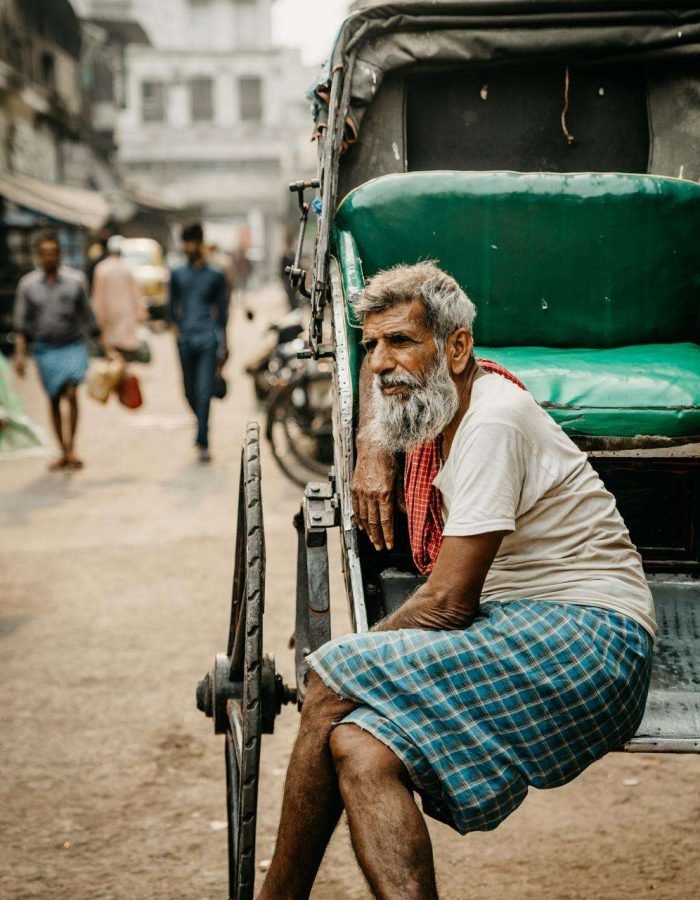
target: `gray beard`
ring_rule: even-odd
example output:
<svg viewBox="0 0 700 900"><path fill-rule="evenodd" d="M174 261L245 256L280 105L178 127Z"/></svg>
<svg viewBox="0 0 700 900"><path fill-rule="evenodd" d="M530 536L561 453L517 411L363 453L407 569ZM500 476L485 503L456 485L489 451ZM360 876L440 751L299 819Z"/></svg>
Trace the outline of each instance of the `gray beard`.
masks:
<svg viewBox="0 0 700 900"><path fill-rule="evenodd" d="M412 449L437 437L452 420L460 408L456 386L451 378L445 355L438 352L434 363L422 377L408 374L396 375L389 374L375 376L372 384L374 439L392 454ZM405 399L398 395L383 395L381 387L404 385L410 389L410 395Z"/></svg>

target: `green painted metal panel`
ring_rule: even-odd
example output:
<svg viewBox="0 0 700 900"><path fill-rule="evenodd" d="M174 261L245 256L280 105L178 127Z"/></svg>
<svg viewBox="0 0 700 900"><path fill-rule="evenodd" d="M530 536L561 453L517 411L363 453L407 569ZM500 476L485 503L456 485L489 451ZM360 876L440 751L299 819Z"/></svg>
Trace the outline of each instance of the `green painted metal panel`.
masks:
<svg viewBox="0 0 700 900"><path fill-rule="evenodd" d="M477 304L476 340L487 346L608 347L651 342L662 343L700 339L700 184L647 175L486 172L420 172L380 177L355 189L342 201L335 219L336 234L352 234L365 278L388 266L432 258L459 281Z"/></svg>

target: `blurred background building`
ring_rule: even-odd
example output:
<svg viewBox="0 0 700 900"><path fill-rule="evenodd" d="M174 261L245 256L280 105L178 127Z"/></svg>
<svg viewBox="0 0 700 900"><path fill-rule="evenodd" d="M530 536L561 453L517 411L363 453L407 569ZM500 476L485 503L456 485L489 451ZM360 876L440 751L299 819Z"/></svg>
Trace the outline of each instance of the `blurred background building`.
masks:
<svg viewBox="0 0 700 900"><path fill-rule="evenodd" d="M117 161L126 184L145 195L156 195L175 207L200 205L208 239L224 249L243 248L266 276L274 273L285 241L289 204L285 183L315 170L315 152L310 142L311 126L305 93L314 71L302 65L299 51L272 45L270 0L83 0L78 4L92 23L115 30L119 22L127 29L136 22L148 36L148 41L125 40L117 92L116 129Z"/></svg>
<svg viewBox="0 0 700 900"><path fill-rule="evenodd" d="M86 266L89 249L100 252L94 236L110 229L130 236L156 239L166 251L175 249L180 225L191 218L203 218L207 241L230 253L245 254L257 278L275 276L297 216L287 182L315 174L316 162L306 90L315 70L302 64L299 50L276 45L271 38L271 0L0 0L0 346L9 330L15 282L32 264L31 237L43 226L58 229L66 260L77 268Z"/></svg>

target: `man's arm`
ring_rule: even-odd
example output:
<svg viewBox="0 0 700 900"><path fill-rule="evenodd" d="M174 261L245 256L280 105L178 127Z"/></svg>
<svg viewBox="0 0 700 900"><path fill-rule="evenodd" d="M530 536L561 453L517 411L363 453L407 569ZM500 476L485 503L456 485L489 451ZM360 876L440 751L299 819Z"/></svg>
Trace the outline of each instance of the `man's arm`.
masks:
<svg viewBox="0 0 700 900"><path fill-rule="evenodd" d="M100 338L101 330L86 292L86 282L81 272L80 277L76 279L78 292L77 299L77 309L80 322L86 334L95 339Z"/></svg>
<svg viewBox="0 0 700 900"><path fill-rule="evenodd" d="M133 307L137 320L140 324L148 320L148 311L143 296L143 292L139 283L133 273L129 270L130 289Z"/></svg>
<svg viewBox="0 0 700 900"><path fill-rule="evenodd" d="M225 275L221 271L220 277L217 283L215 301L217 312L217 320L221 332L223 356L228 358L227 327L229 308L229 293Z"/></svg>
<svg viewBox="0 0 700 900"><path fill-rule="evenodd" d="M372 398L371 393L372 373L365 357L361 367L359 383L359 419L356 440L356 463L351 488L353 508L357 525L367 533L376 549L392 549L394 538L394 508L399 466L393 455L377 445L372 433Z"/></svg>
<svg viewBox="0 0 700 900"><path fill-rule="evenodd" d="M179 323L179 293L177 277L177 272L173 270L169 282L169 292L167 308L167 320L177 335Z"/></svg>
<svg viewBox="0 0 700 900"><path fill-rule="evenodd" d="M377 624L372 630L378 631L397 630L403 628L415 628L427 630L454 630L466 628L478 613L481 591L487 574L506 532L500 531L462 537L445 537L433 570L428 579L397 611Z"/></svg>

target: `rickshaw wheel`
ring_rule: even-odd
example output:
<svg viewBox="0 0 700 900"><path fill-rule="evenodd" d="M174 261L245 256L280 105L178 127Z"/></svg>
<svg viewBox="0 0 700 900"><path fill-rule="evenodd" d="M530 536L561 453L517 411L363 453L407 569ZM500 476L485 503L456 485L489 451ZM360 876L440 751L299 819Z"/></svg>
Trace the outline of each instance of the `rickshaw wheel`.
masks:
<svg viewBox="0 0 700 900"><path fill-rule="evenodd" d="M229 857L229 892L232 900L246 900L253 897L255 873L255 842L258 782L262 726L263 619L265 576L265 546L262 511L259 429L257 423L248 423L241 461L233 588L227 654L230 661L229 682L241 686L240 694L226 701L226 740L225 747Z"/></svg>
<svg viewBox="0 0 700 900"><path fill-rule="evenodd" d="M252 900L254 895L256 819L261 740L262 733L273 733L275 720L283 704L296 703L296 691L287 687L275 670L274 659L263 655L263 623L265 580L265 545L262 507L259 427L255 421L247 425L241 459L233 586L227 653L216 656L213 668L199 683L197 689L197 707L213 720L215 733L225 735L229 875L229 900Z"/></svg>

